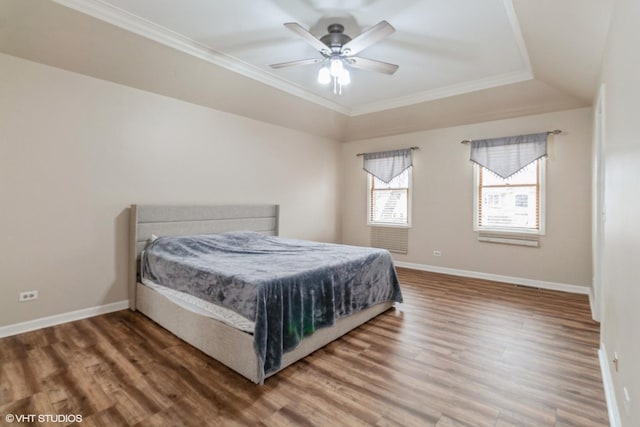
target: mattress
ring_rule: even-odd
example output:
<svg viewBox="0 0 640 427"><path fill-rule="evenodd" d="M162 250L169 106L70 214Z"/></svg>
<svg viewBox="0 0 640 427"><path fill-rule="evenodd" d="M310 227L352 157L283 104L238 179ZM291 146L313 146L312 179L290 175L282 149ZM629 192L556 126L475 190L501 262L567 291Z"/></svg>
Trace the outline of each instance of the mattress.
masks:
<svg viewBox="0 0 640 427"><path fill-rule="evenodd" d="M253 334L255 327L255 322L251 321L245 317L233 311L183 292L177 291L168 287L157 284L147 278L142 278L141 283L159 293L169 300L185 309L197 314L209 317L219 321L241 331Z"/></svg>
<svg viewBox="0 0 640 427"><path fill-rule="evenodd" d="M263 369L263 375L277 370L280 366L282 354L296 347L304 337L323 327L332 326L336 319L386 301L403 301L391 255L386 250L272 237L253 232L231 232L211 235L162 237L152 242L143 253L141 274L143 279L228 309L254 322L254 348Z"/></svg>

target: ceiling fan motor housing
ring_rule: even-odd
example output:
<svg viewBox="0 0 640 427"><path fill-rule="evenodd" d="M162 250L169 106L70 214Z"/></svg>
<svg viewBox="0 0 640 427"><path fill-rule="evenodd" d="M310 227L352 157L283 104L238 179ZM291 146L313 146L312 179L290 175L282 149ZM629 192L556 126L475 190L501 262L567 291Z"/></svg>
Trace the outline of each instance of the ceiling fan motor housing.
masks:
<svg viewBox="0 0 640 427"><path fill-rule="evenodd" d="M351 37L345 34L344 33L344 26L340 24L335 23L327 26L328 33L319 40L326 45L335 53L339 53L343 45L351 41Z"/></svg>

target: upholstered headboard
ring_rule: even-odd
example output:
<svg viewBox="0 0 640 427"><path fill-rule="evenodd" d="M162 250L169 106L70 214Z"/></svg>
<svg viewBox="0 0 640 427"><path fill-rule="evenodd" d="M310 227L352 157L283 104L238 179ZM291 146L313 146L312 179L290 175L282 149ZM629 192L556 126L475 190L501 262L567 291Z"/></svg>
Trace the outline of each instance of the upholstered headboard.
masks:
<svg viewBox="0 0 640 427"><path fill-rule="evenodd" d="M236 205L202 206L150 205L132 205L130 211L130 241L129 294L130 308L134 310L136 306L136 287L139 262L139 256L152 235L165 236L218 233L237 230L244 230L261 232L268 235L278 235L279 229L279 205Z"/></svg>

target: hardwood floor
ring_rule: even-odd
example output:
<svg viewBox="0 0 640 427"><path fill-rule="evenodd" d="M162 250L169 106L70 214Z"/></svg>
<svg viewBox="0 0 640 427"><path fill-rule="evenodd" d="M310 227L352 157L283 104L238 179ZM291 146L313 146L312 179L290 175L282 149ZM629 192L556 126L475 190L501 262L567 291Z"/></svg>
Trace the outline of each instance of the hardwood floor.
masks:
<svg viewBox="0 0 640 427"><path fill-rule="evenodd" d="M599 326L591 320L587 297L398 268L405 302L274 376L261 387L253 384L181 341L140 314L127 310L0 339L0 424L14 426L20 423L7 423L6 414L82 414L81 426L161 425L268 426L500 426L608 426L606 406L597 355Z"/></svg>

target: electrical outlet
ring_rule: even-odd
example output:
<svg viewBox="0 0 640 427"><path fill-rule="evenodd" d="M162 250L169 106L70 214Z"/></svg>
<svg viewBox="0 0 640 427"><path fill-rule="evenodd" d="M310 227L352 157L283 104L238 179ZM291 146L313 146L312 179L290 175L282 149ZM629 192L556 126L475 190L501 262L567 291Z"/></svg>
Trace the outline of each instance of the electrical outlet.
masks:
<svg viewBox="0 0 640 427"><path fill-rule="evenodd" d="M442 256L442 252L438 250L434 250L433 252L433 256L438 257Z"/></svg>
<svg viewBox="0 0 640 427"><path fill-rule="evenodd" d="M38 299L39 293L36 289L31 291L21 292L19 295L19 301L22 302L30 301Z"/></svg>

